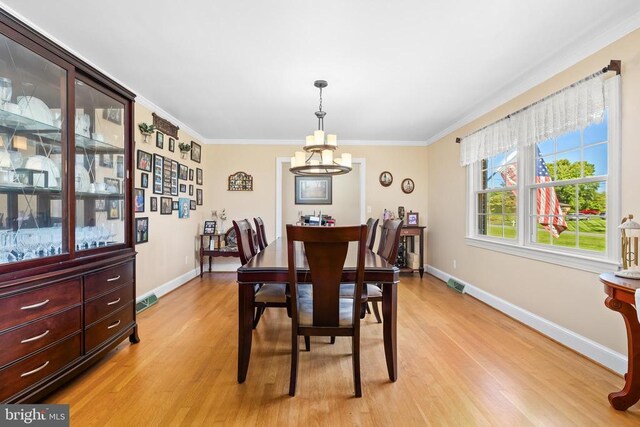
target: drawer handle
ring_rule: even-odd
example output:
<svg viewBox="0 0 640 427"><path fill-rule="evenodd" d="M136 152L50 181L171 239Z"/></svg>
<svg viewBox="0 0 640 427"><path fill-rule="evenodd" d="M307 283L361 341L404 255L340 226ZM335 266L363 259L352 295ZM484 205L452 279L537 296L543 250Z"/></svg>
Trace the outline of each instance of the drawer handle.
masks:
<svg viewBox="0 0 640 427"><path fill-rule="evenodd" d="M51 300L47 299L43 301L42 302L27 306L25 306L21 307L21 310L26 310L38 308L43 306L50 302L50 301Z"/></svg>
<svg viewBox="0 0 640 427"><path fill-rule="evenodd" d="M50 330L46 330L45 332L37 336L34 336L34 337L22 340L21 343L23 344L35 341L40 339L44 337L49 334Z"/></svg>
<svg viewBox="0 0 640 427"><path fill-rule="evenodd" d="M107 282L111 282L119 280L121 276L120 275L107 279Z"/></svg>
<svg viewBox="0 0 640 427"><path fill-rule="evenodd" d="M117 320L117 321L108 326L107 329L111 329L117 327L121 322L121 320Z"/></svg>
<svg viewBox="0 0 640 427"><path fill-rule="evenodd" d="M36 373L40 371L46 367L50 362L48 361L46 361L43 365L31 371L26 372L21 374L21 377L26 377Z"/></svg>
<svg viewBox="0 0 640 427"><path fill-rule="evenodd" d="M121 300L121 298L118 298L115 300L107 303L108 307L109 306L119 303Z"/></svg>

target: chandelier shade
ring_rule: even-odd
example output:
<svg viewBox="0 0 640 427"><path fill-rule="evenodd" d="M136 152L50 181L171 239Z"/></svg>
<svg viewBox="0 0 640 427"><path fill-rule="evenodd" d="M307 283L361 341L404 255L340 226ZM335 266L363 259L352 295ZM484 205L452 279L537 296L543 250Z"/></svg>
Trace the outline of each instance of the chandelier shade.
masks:
<svg viewBox="0 0 640 427"><path fill-rule="evenodd" d="M315 114L318 119L318 130L315 130L313 134L306 137L304 146L302 147L304 151L297 151L290 161L291 163L290 172L296 175L307 176L330 175L339 175L349 173L352 169L352 161L351 154L343 152L342 157L334 157L334 151L338 148L337 141L337 135L333 134L329 134L325 135L323 122L327 112L322 110L322 89L327 87L328 83L323 80L316 80L313 85L320 90L320 100L319 109Z"/></svg>

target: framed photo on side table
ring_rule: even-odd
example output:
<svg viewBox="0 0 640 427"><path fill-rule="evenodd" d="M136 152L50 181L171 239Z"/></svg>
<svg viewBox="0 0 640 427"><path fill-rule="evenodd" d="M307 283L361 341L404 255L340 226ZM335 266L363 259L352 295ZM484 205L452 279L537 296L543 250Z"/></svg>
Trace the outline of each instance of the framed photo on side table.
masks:
<svg viewBox="0 0 640 427"><path fill-rule="evenodd" d="M419 224L419 214L416 212L411 211L405 215L407 215L407 226L418 226Z"/></svg>
<svg viewBox="0 0 640 427"><path fill-rule="evenodd" d="M210 235L215 234L216 230L216 226L217 222L215 221L204 221L204 227L203 234Z"/></svg>

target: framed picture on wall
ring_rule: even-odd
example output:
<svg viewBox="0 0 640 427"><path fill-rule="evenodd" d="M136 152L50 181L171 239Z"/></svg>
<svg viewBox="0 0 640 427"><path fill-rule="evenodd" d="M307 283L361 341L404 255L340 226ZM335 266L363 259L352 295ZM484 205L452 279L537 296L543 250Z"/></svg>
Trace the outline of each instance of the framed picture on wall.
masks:
<svg viewBox="0 0 640 427"><path fill-rule="evenodd" d="M118 200L108 200L107 220L108 219L119 219L120 215L120 204Z"/></svg>
<svg viewBox="0 0 640 427"><path fill-rule="evenodd" d="M190 200L190 210L195 210L197 209L196 200Z"/></svg>
<svg viewBox="0 0 640 427"><path fill-rule="evenodd" d="M191 169L190 167L189 172L189 181L193 181L194 179L194 169Z"/></svg>
<svg viewBox="0 0 640 427"><path fill-rule="evenodd" d="M196 161L194 162L200 163L201 161L201 146L195 142L191 140L191 151L190 149L191 156L191 160Z"/></svg>
<svg viewBox="0 0 640 427"><path fill-rule="evenodd" d="M203 170L200 168L196 168L196 184L199 185L203 185Z"/></svg>
<svg viewBox="0 0 640 427"><path fill-rule="evenodd" d="M295 204L328 205L332 204L332 177L330 176L315 177L309 176L295 176Z"/></svg>
<svg viewBox="0 0 640 427"><path fill-rule="evenodd" d="M203 190L198 188L197 190L196 188L196 199L197 205L203 205Z"/></svg>
<svg viewBox="0 0 640 427"><path fill-rule="evenodd" d="M172 213L172 198L168 197L161 197L160 214L163 215L171 215Z"/></svg>
<svg viewBox="0 0 640 427"><path fill-rule="evenodd" d="M148 173L141 172L141 187L144 188L148 188Z"/></svg>
<svg viewBox="0 0 640 427"><path fill-rule="evenodd" d="M158 211L158 201L157 197L150 197L150 210L151 212L155 212Z"/></svg>
<svg viewBox="0 0 640 427"><path fill-rule="evenodd" d="M171 137L169 139L168 148L170 152L175 152L175 139Z"/></svg>
<svg viewBox="0 0 640 427"><path fill-rule="evenodd" d="M116 174L117 178L124 178L124 156L120 155L116 155Z"/></svg>
<svg viewBox="0 0 640 427"><path fill-rule="evenodd" d="M145 208L145 193L144 195L145 190L141 188L140 189L136 188L135 190L134 188L134 193L135 207L134 212L138 213L139 212L144 212Z"/></svg>
<svg viewBox="0 0 640 427"><path fill-rule="evenodd" d="M179 201L177 200L172 200L172 210L177 211L179 210Z"/></svg>
<svg viewBox="0 0 640 427"><path fill-rule="evenodd" d="M149 221L148 217L142 217L140 218L135 218L135 243L137 244L144 243L148 242L148 231Z"/></svg>
<svg viewBox="0 0 640 427"><path fill-rule="evenodd" d="M194 194L194 188L193 184L189 184L189 196L193 196Z"/></svg>
<svg viewBox="0 0 640 427"><path fill-rule="evenodd" d="M181 180L185 180L185 182L188 178L188 172L189 168L185 165L181 164L179 164L179 179Z"/></svg>
<svg viewBox="0 0 640 427"><path fill-rule="evenodd" d="M137 168L144 171L149 172L151 172L152 164L152 157L150 153L141 150L137 150Z"/></svg>
<svg viewBox="0 0 640 427"><path fill-rule="evenodd" d="M162 149L163 149L164 143L164 134L160 132L157 132L156 135L156 147Z"/></svg>
<svg viewBox="0 0 640 427"><path fill-rule="evenodd" d="M179 192L184 193L186 193L187 189L187 188L186 184L179 184Z"/></svg>

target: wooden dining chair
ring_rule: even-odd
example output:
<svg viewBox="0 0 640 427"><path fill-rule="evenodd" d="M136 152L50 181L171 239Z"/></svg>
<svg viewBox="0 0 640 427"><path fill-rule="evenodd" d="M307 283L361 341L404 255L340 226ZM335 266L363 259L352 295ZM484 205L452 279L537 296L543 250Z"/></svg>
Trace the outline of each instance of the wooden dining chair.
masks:
<svg viewBox="0 0 640 427"><path fill-rule="evenodd" d="M399 246L400 236L403 223L403 220L398 219L394 220L388 220L384 221L382 228L380 241L376 253L385 259L390 264L395 264L397 259ZM378 323L382 322L377 303L382 301L382 290L380 284L366 284L367 299L371 304L372 309Z"/></svg>
<svg viewBox="0 0 640 427"><path fill-rule="evenodd" d="M265 248L268 244L267 242L265 228L263 220L259 217L253 219L256 226L257 238L258 243L260 250L264 250Z"/></svg>
<svg viewBox="0 0 640 427"><path fill-rule="evenodd" d="M360 377L360 318L361 304L353 301L360 301L363 287L364 265L367 231L366 225L343 227L308 227L287 225L288 271L291 297L292 329L291 366L289 396L295 396L299 358L299 336L352 336L352 355L354 384L356 397L362 397ZM357 242L357 256L354 292L354 297L344 299L340 295L340 287L345 262L350 242ZM304 282L311 284L311 294L299 293L296 259L297 253L304 253L310 271ZM300 247L296 248L295 242L302 242L302 252Z"/></svg>
<svg viewBox="0 0 640 427"><path fill-rule="evenodd" d="M259 322L262 315L267 307L287 307L286 284L280 283L269 283L265 284L256 284L256 290L254 298L254 303L255 313L253 327L255 329ZM242 265L246 264L255 256L257 252L254 245L254 233L249 221L245 219L238 221L233 220L233 226L235 230L237 239L238 251Z"/></svg>
<svg viewBox="0 0 640 427"><path fill-rule="evenodd" d="M367 225L367 242L366 244L369 250L373 250L373 248L375 241L379 219L369 218L366 225Z"/></svg>

